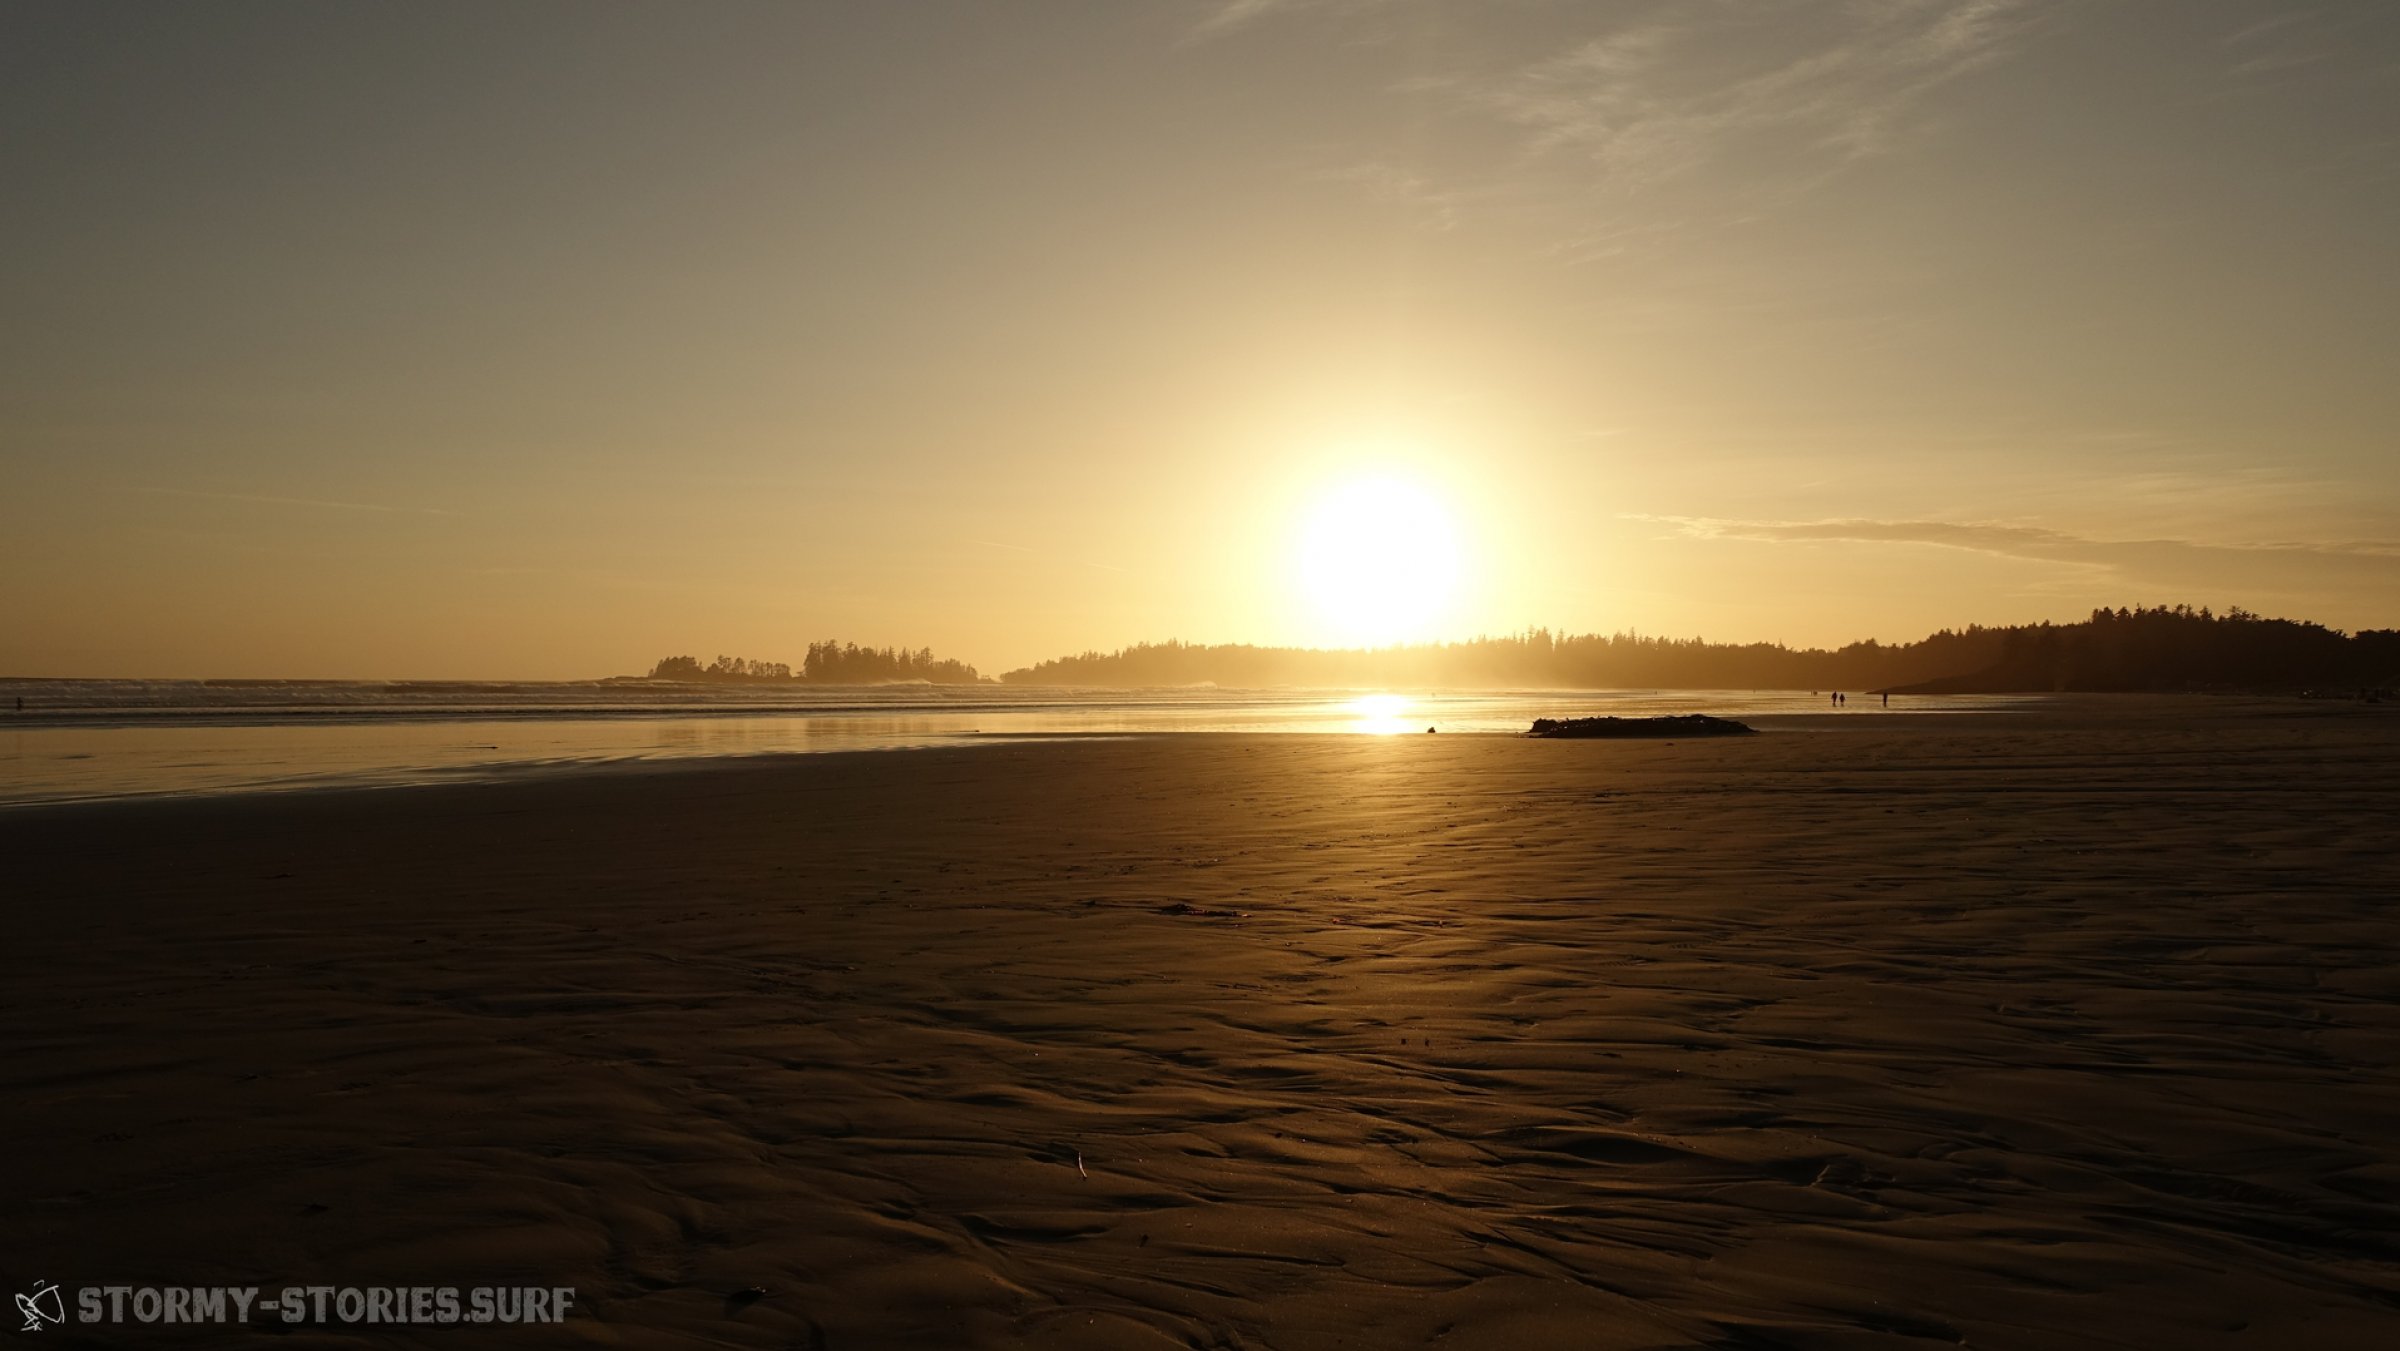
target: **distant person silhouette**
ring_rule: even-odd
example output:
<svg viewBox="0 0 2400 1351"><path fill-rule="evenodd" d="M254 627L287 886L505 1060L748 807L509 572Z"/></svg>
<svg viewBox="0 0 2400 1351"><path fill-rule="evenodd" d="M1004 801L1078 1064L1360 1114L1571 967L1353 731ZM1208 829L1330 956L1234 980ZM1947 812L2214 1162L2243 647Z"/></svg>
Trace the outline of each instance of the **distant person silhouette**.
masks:
<svg viewBox="0 0 2400 1351"><path fill-rule="evenodd" d="M1882 707L1888 709L1890 696L1888 691L1882 693L1881 697Z"/></svg>

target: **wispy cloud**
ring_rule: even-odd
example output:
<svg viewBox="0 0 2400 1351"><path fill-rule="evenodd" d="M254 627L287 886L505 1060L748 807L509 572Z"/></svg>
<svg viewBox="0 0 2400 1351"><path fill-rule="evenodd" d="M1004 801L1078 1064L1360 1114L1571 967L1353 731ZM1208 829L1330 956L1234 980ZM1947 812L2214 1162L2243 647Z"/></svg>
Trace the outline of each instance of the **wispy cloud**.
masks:
<svg viewBox="0 0 2400 1351"><path fill-rule="evenodd" d="M1196 36L1203 36L1243 26L1278 7L1280 0L1221 0L1198 22L1193 31Z"/></svg>
<svg viewBox="0 0 2400 1351"><path fill-rule="evenodd" d="M1570 152L1625 187L1673 176L1747 149L1802 153L1785 168L1819 167L1890 149L1900 139L1916 109L1932 90L2002 56L2024 28L2024 0L1885 0L1874 4L1826 5L1805 24L1768 25L1769 11L1719 7L1684 7L1667 19L1620 28L1506 74L1469 84L1462 91L1470 100L1523 130L1536 154Z"/></svg>
<svg viewBox="0 0 2400 1351"><path fill-rule="evenodd" d="M351 502L345 501L153 486L134 486L122 490L139 494L314 509L357 512L428 515L449 517L459 514L445 509L420 506Z"/></svg>
<svg viewBox="0 0 2400 1351"><path fill-rule="evenodd" d="M1375 151L1336 175L1444 230L1474 215L1531 216L1564 234L1546 253L1567 264L1646 252L1698 232L1749 225L1822 190L1859 161L1903 150L1939 124L1936 96L1943 87L2015 53L2040 25L2064 19L2031 0L1800 0L1779 6L1691 3L1512 7L1490 30L1526 40L1426 48L1418 71L1391 86L1440 127L1411 152ZM1390 27L1380 7L1357 0L1234 0L1213 13L1205 33L1330 10Z"/></svg>
<svg viewBox="0 0 2400 1351"><path fill-rule="evenodd" d="M2306 10L2292 9L2246 25L2227 34L2220 39L2220 45L2226 47L2238 47L2271 37L2297 24L2307 22L2311 16Z"/></svg>
<svg viewBox="0 0 2400 1351"><path fill-rule="evenodd" d="M2274 74L2323 62L2334 56L2352 23L2344 16L2296 7L2235 31L2218 40L2232 62L2226 73L2238 77Z"/></svg>
<svg viewBox="0 0 2400 1351"><path fill-rule="evenodd" d="M2316 591L2400 587L2400 541L2218 543L2181 539L2105 540L2034 526L2001 523L1858 519L1810 521L1766 521L1684 516L1635 516L1670 525L1687 537L1792 544L1834 543L1937 547L2107 571L2134 582L2201 588L2210 596L2249 587L2298 594Z"/></svg>
<svg viewBox="0 0 2400 1351"><path fill-rule="evenodd" d="M1378 8L1390 4L1392 0L1207 0L1206 13L1186 31L1187 41L1201 41L1250 27L1272 17L1284 17L1300 12L1337 12Z"/></svg>
<svg viewBox="0 0 2400 1351"><path fill-rule="evenodd" d="M1443 186L1424 174L1384 161L1365 162L1327 173L1326 178L1355 185L1376 200L1405 208L1415 214L1420 224L1436 232L1447 231L1457 224L1461 194Z"/></svg>

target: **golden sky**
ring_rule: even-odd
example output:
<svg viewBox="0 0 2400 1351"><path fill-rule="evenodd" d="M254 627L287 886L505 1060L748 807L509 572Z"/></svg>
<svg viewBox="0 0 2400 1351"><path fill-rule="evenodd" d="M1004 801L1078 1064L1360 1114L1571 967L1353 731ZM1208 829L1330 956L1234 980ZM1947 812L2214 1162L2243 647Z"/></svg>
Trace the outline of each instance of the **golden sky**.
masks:
<svg viewBox="0 0 2400 1351"><path fill-rule="evenodd" d="M74 1L0 8L0 674L575 677L638 670L668 652L796 660L813 638L928 646L991 670L1146 639L1307 643L1549 627L1829 644L2179 600L2376 628L2400 624L2400 5L2381 3L1836 0L1778 3L1409 3L1397 0L850 5L523 3L96 5ZM1351 624L1321 586L1328 502L1434 508L1443 575L1409 541L1330 534L1398 564L1389 624Z"/></svg>

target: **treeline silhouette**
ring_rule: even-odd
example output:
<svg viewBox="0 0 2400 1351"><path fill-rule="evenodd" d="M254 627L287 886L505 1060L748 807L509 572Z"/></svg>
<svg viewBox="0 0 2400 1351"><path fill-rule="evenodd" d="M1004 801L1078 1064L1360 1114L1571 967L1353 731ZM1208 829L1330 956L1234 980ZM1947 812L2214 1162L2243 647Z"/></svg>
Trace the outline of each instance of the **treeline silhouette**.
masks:
<svg viewBox="0 0 2400 1351"><path fill-rule="evenodd" d="M1988 664L1959 674L1920 682L1909 692L2125 692L2178 690L2367 692L2387 690L2400 682L2400 630L2368 630L2350 634L2311 622L2264 617L2237 606L2220 615L2181 605L2175 607L2095 609L2087 621L2062 625L2046 623L2000 630L2000 650Z"/></svg>
<svg viewBox="0 0 2400 1351"><path fill-rule="evenodd" d="M2345 689L2388 687L2400 680L2400 631L2379 630L2350 635L2314 623L2264 618L2237 607L2222 614L2180 606L2096 611L2081 623L1945 629L1913 643L1885 644L1870 639L1832 650L1763 643L1727 644L1639 635L1563 635L1544 629L1465 641L1355 651L1163 642L1053 659L1002 676L1009 683L1110 686L1400 686L1591 688L1891 689L1902 692L1996 692Z"/></svg>
<svg viewBox="0 0 2400 1351"><path fill-rule="evenodd" d="M661 680L746 682L797 682L831 684L865 684L903 682L923 682L939 684L973 684L981 678L974 667L953 659L937 658L930 649L863 648L855 644L830 640L810 644L798 670L788 664L721 655L705 666L689 655L660 659L647 678Z"/></svg>

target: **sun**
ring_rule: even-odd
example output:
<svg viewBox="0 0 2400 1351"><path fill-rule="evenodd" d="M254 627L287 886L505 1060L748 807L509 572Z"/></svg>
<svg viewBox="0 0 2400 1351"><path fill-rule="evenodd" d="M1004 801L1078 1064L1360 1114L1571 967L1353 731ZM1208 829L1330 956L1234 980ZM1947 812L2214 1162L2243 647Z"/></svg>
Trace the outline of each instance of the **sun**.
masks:
<svg viewBox="0 0 2400 1351"><path fill-rule="evenodd" d="M1377 475L1342 482L1319 499L1303 521L1298 562L1299 580L1326 640L1337 644L1374 646L1427 638L1447 615L1460 587L1461 553L1453 516L1442 499L1418 482Z"/></svg>

